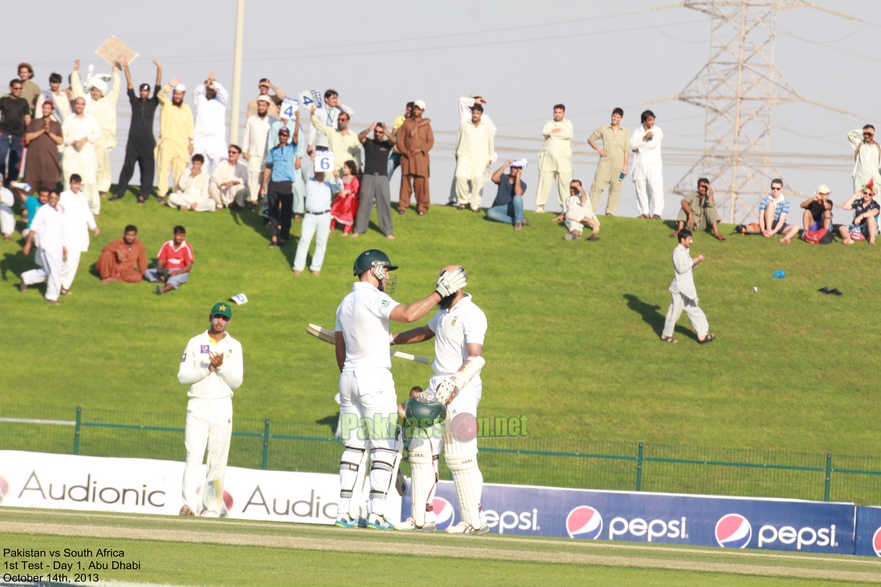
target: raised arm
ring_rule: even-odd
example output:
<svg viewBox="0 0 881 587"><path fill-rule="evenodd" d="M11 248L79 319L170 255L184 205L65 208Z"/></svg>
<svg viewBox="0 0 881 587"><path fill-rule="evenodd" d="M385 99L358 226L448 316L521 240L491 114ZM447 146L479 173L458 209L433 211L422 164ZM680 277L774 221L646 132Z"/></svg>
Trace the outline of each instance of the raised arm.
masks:
<svg viewBox="0 0 881 587"><path fill-rule="evenodd" d="M157 60L153 60L153 62L156 66L157 70L156 75L155 87L161 87L162 71L162 67L161 63ZM131 85L128 86L131 87Z"/></svg>
<svg viewBox="0 0 881 587"><path fill-rule="evenodd" d="M127 59L123 56L120 57L120 62L122 65L126 80L127 88L129 90L133 90L133 84Z"/></svg>
<svg viewBox="0 0 881 587"><path fill-rule="evenodd" d="M512 160L508 160L494 172L491 178L491 181L496 184L499 184L505 169L512 163Z"/></svg>

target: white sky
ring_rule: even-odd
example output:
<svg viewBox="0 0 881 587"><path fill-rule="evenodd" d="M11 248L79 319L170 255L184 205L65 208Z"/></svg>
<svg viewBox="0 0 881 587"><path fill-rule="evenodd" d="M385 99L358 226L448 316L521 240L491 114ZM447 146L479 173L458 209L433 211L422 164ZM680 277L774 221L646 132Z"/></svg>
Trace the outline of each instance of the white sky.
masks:
<svg viewBox="0 0 881 587"><path fill-rule="evenodd" d="M392 122L408 100L426 100L437 141L432 157L432 201L445 202L454 170L452 152L458 122L457 97L477 92L488 99L487 110L499 128L496 146L501 158L528 157L526 209L534 208L540 130L556 102L565 103L576 130L575 147L585 148L588 135L605 122L614 106L625 108L625 127L636 128L642 104L679 94L708 60L711 18L684 8L644 12L665 5L667 0L631 0L615 3L593 0L404 2L396 0L342 0L332 3L258 2L246 0L242 97L242 110L256 93L257 79L267 77L291 94L302 89L338 89L343 102L355 110L352 126L357 132L376 120ZM218 80L231 86L236 1L203 2L156 0L147 4L86 0L76 3L46 0L36 5L14 2L4 8L6 20L23 26L5 27L0 68L12 79L18 61L29 61L36 70L35 81L44 88L53 70L66 77L75 58L95 64L99 73L110 69L93 51L110 35L117 36L141 55L132 67L134 83L154 81L153 57L164 62L164 82L179 76L192 89L213 69ZM837 155L830 161L792 158L778 161L778 167L795 190L811 194L819 183L829 184L837 204L851 194L852 155L845 133L874 120L879 94L879 25L858 23L804 7L778 14L776 66L802 96L859 114L851 117L806 104L783 105L773 111L772 153ZM690 168L681 148L703 149L705 112L693 105L674 101L652 104L670 151L664 171L666 188L671 189ZM824 6L881 25L881 2L870 0L818 0ZM119 102L119 147L110 155L115 177L122 165L130 111L124 95ZM589 187L595 169L596 154L575 156L575 175ZM635 215L634 186L627 178L622 191L621 215ZM675 217L679 198L668 193L664 217ZM488 186L483 205L491 204L495 190ZM396 199L399 176L394 176L392 198ZM794 160L801 168L786 165Z"/></svg>

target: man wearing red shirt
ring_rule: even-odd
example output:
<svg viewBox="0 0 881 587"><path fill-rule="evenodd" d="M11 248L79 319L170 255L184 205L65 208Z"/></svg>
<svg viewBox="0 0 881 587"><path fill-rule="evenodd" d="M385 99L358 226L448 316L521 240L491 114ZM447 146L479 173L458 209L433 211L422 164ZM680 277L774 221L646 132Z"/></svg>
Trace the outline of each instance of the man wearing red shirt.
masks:
<svg viewBox="0 0 881 587"><path fill-rule="evenodd" d="M156 294L160 295L177 288L188 281L189 273L194 262L194 257L192 249L186 241L186 232L184 227L177 225L174 229L174 239L164 243L158 254L157 267L146 270L145 277L152 282L164 282L156 285Z"/></svg>

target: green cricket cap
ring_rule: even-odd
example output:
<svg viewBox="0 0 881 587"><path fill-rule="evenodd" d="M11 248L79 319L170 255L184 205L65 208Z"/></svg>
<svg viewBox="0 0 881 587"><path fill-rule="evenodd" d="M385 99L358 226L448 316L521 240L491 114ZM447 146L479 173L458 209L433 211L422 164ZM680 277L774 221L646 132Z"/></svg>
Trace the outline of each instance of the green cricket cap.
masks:
<svg viewBox="0 0 881 587"><path fill-rule="evenodd" d="M222 315L230 319L232 318L232 309L229 303L223 302L217 302L212 308L210 316L218 315Z"/></svg>

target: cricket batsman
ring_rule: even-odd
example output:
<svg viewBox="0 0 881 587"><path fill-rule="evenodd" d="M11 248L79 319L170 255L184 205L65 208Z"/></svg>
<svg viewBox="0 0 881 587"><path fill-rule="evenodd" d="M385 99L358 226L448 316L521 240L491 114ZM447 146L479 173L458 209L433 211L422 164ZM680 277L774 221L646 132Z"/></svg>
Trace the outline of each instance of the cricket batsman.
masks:
<svg viewBox="0 0 881 587"><path fill-rule="evenodd" d="M397 401L391 371L389 321L411 323L422 318L444 299L467 285L464 271L443 271L437 281L436 290L427 297L408 305L399 304L390 297L396 287L396 277L392 278L389 272L397 269L383 251L372 249L361 253L354 262L353 275L359 279L337 308L335 330L336 359L341 373L339 386L341 418L341 434L345 447L340 463L340 495L336 526L347 528L356 528L359 522L349 514L350 504L358 477L358 469L369 454L371 463L367 529L390 530L394 527L386 518L386 496L394 482L394 473L401 456L397 446Z"/></svg>
<svg viewBox="0 0 881 587"><path fill-rule="evenodd" d="M412 516L394 528L403 531L433 531L436 527L436 517L432 510L432 502L437 480L437 458L443 449L446 463L452 474L460 506L460 522L446 530L450 534L481 534L490 531L481 516L481 498L483 478L477 464L477 407L482 395L480 372L485 363L482 354L487 324L486 314L473 302L472 296L460 288L442 298L437 313L426 326L393 335L395 344L409 344L435 339L435 358L432 364L434 372L427 390L417 398L427 402L437 402L447 407L446 423L435 424L432 428L419 430L410 443L409 458L411 468ZM463 267L448 266L441 275L464 271Z"/></svg>

